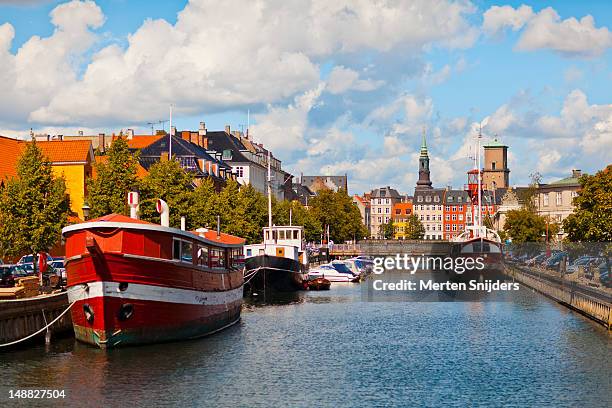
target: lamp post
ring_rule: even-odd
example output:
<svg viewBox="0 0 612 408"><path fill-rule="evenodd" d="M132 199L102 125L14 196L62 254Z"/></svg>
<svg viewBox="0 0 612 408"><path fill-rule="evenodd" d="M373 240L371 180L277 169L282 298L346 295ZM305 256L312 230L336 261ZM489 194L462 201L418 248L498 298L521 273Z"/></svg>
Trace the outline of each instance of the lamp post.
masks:
<svg viewBox="0 0 612 408"><path fill-rule="evenodd" d="M82 207L83 215L84 220L87 221L89 217L90 211L91 209L87 203L85 202Z"/></svg>

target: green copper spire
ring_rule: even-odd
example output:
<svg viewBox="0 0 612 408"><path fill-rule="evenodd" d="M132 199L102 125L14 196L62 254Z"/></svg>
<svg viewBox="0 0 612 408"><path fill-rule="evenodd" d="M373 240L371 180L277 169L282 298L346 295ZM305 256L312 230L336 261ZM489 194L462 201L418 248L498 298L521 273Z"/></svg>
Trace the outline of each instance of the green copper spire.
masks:
<svg viewBox="0 0 612 408"><path fill-rule="evenodd" d="M423 130L422 139L421 152L421 156L426 156L428 155L428 151L426 143L426 133L424 128Z"/></svg>

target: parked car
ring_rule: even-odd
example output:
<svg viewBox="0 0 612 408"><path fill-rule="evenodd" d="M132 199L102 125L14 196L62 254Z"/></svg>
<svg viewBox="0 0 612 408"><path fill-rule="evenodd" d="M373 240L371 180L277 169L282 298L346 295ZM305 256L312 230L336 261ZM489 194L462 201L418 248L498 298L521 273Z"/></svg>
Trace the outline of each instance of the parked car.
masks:
<svg viewBox="0 0 612 408"><path fill-rule="evenodd" d="M598 258L593 257L589 256L583 256L576 259L572 264L568 266L566 273L569 274L573 273L577 271L582 267L586 271L591 265L595 264L599 265Z"/></svg>
<svg viewBox="0 0 612 408"><path fill-rule="evenodd" d="M550 269L557 269L563 260L567 257L567 253L565 252L558 252L549 257L544 263L543 261L543 266Z"/></svg>
<svg viewBox="0 0 612 408"><path fill-rule="evenodd" d="M12 271L12 266L10 265L6 265L2 264L1 266L0 264L0 287L13 287L15 282L14 281L14 277Z"/></svg>
<svg viewBox="0 0 612 408"><path fill-rule="evenodd" d="M61 281L65 286L67 279L64 257L54 257L51 265L55 270L57 274L61 277Z"/></svg>
<svg viewBox="0 0 612 408"><path fill-rule="evenodd" d="M540 253L540 254L525 261L525 264L529 266L534 266L540 264L546 257L546 253Z"/></svg>

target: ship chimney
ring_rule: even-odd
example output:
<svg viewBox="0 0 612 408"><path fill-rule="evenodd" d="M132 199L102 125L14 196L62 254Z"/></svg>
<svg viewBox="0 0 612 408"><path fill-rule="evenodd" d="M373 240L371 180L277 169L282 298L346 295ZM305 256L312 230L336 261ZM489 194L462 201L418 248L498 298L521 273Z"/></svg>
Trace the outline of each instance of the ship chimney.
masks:
<svg viewBox="0 0 612 408"><path fill-rule="evenodd" d="M205 234L209 231L208 228L198 228L197 230L196 228L196 233L201 237L205 237Z"/></svg>
<svg viewBox="0 0 612 408"><path fill-rule="evenodd" d="M181 218L181 230L185 231L186 229L186 219L183 215Z"/></svg>
<svg viewBox="0 0 612 408"><path fill-rule="evenodd" d="M163 200L162 199L158 199L156 206L156 210L160 215L161 221L161 225L165 227L169 227L169 207L167 203Z"/></svg>
<svg viewBox="0 0 612 408"><path fill-rule="evenodd" d="M220 238L220 217L218 214L217 219L217 238Z"/></svg>
<svg viewBox="0 0 612 408"><path fill-rule="evenodd" d="M139 193L137 192L129 192L128 195L128 204L130 208L130 218L134 219L138 219L139 218L138 214L139 210Z"/></svg>

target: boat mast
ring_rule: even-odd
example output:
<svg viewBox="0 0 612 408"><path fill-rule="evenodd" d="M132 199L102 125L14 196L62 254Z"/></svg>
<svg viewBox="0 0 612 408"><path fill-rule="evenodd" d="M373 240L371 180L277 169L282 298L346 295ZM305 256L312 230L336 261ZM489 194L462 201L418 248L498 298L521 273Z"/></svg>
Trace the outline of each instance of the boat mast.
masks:
<svg viewBox="0 0 612 408"><path fill-rule="evenodd" d="M268 200L268 219L269 223L270 234L272 234L272 201L271 178L271 154L269 150L268 152L268 160L267 173L268 171L267 178Z"/></svg>
<svg viewBox="0 0 612 408"><path fill-rule="evenodd" d="M478 235L480 238L481 234L482 219L481 186L481 148L482 128L482 124L480 124L478 137L477 142L477 159L478 181L478 221L477 225L478 229Z"/></svg>
<svg viewBox="0 0 612 408"><path fill-rule="evenodd" d="M169 125L170 126L169 133L169 160L172 160L172 110L173 106L171 103L169 108L170 112Z"/></svg>

